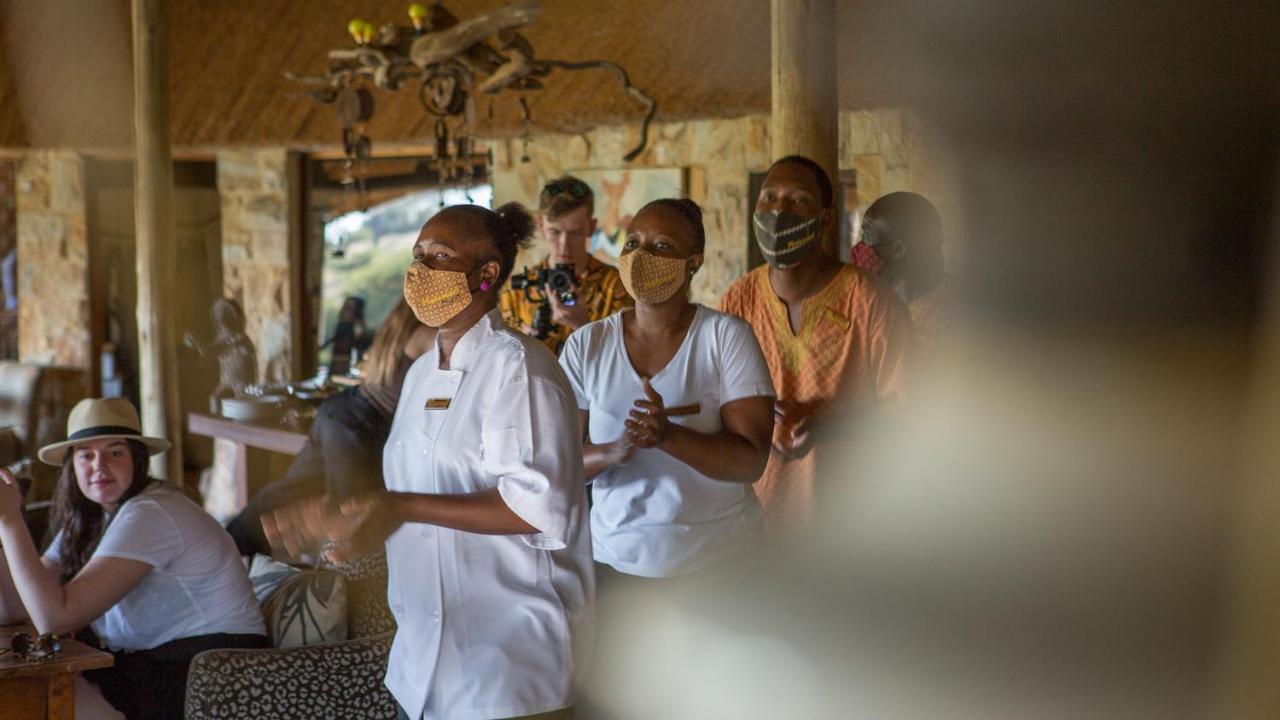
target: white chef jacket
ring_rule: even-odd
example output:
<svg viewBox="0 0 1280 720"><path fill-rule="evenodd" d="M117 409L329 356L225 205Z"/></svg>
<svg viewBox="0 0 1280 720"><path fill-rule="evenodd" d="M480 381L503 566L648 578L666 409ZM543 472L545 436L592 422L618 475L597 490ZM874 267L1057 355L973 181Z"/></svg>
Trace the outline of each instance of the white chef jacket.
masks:
<svg viewBox="0 0 1280 720"><path fill-rule="evenodd" d="M606 469L594 478L591 529L596 560L627 574L649 577L672 577L696 572L740 551L755 538L761 525L761 511L751 485L712 479L658 448L640 448L625 462ZM668 410L683 409L669 421L706 434L722 431L721 407L742 398L775 396L769 370L751 327L743 320L697 304L693 320L680 347L666 366L649 380ZM587 411L590 442L601 444L620 439L635 401L645 397L642 380L632 364L623 340L623 312L582 327L568 338L560 356L580 408Z"/></svg>
<svg viewBox="0 0 1280 720"><path fill-rule="evenodd" d="M594 597L594 581L583 474L580 422L573 393L554 356L540 343L507 328L496 309L475 324L455 345L448 370L440 369L438 346L417 359L407 374L384 453L384 474L389 491L435 494L471 493L496 487L510 509L541 532L528 535L482 535L417 523L405 524L387 540L388 602L398 624L385 684L410 717L486 720L552 711L573 704L572 683L589 645L590 616Z"/></svg>

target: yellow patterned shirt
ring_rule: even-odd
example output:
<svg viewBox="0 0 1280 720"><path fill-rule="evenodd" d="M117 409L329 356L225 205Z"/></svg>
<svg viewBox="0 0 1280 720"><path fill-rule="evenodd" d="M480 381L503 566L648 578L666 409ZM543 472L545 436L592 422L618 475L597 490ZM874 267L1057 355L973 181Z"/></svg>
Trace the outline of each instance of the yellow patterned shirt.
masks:
<svg viewBox="0 0 1280 720"><path fill-rule="evenodd" d="M589 258L586 273L579 276L579 283L576 289L578 300L589 308L589 321L597 321L634 304L623 286L617 269L593 258ZM509 287L499 295L499 308L506 323L514 329L525 331L533 325L538 303L529 301L524 290L515 290ZM557 355L573 329L562 325L556 325L554 330L542 342ZM549 267L549 260L544 260L531 269L536 272Z"/></svg>

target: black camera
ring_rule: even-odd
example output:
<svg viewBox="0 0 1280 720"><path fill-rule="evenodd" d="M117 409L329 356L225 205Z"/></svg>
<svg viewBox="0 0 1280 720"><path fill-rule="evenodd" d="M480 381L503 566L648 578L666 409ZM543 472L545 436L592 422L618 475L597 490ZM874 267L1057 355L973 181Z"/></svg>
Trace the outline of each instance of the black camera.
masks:
<svg viewBox="0 0 1280 720"><path fill-rule="evenodd" d="M533 271L526 267L522 273L512 276L510 283L514 290L523 290L527 299L532 303L538 303L532 328L537 339L546 339L555 328L555 324L551 320L552 315L549 292L554 294L563 305L574 306L577 300L576 289L577 280L574 267L571 263L558 263L552 266Z"/></svg>

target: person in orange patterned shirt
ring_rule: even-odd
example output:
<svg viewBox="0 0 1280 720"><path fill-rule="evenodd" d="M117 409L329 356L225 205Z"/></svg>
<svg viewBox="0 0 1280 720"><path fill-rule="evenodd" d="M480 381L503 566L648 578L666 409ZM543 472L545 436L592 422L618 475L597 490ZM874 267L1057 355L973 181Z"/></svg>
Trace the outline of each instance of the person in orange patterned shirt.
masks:
<svg viewBox="0 0 1280 720"><path fill-rule="evenodd" d="M822 451L814 443L815 429L828 417L904 398L907 355L913 332L907 310L890 289L862 270L832 258L822 250L822 239L835 223L832 181L814 160L792 155L775 162L766 175L752 219L757 241L768 264L755 269L733 284L722 299L722 311L745 318L752 326L769 365L777 396L773 447L764 475L755 487L763 508L766 524L772 532L803 526L813 511L815 455Z"/></svg>

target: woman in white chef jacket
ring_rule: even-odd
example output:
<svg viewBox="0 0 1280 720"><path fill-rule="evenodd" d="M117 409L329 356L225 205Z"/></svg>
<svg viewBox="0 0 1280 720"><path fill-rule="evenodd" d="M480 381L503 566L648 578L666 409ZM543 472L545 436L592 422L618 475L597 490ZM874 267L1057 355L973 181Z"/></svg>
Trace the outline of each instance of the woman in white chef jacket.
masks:
<svg viewBox="0 0 1280 720"><path fill-rule="evenodd" d="M269 538L295 553L327 541L337 559L369 551L385 539L389 570L388 601L398 624L385 681L406 718L486 720L550 713L547 717L572 717L574 678L586 646L594 587L578 413L573 393L554 356L543 345L505 326L495 301L534 225L531 216L517 204L491 211L474 205L444 208L424 226L414 247L415 260L406 274L405 296L422 323L439 329L435 347L418 359L408 373L383 456L387 492L345 503L335 512L317 501L288 506L263 521Z"/></svg>

